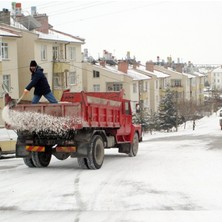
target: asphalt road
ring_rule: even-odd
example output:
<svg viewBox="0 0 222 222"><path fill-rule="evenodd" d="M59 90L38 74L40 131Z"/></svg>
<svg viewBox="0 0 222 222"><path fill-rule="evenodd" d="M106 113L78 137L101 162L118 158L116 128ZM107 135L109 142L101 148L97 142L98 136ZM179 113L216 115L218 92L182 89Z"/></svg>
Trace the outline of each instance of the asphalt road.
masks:
<svg viewBox="0 0 222 222"><path fill-rule="evenodd" d="M186 212L190 214L189 221L196 217L195 221L206 221L207 218L211 219L217 216L214 221L221 221L222 199L222 178L221 174L222 166L222 143L219 131L216 135L206 133L201 135L189 134L185 135L169 134L167 136L159 137L148 135L140 145L138 155L133 158L118 153L116 149L107 150L103 166L100 170L85 170L79 169L76 159L69 159L62 161L53 158L48 168L29 168L25 166L22 159L7 156L0 159L0 221L54 221L161 221L178 221L179 217L185 218Z"/></svg>

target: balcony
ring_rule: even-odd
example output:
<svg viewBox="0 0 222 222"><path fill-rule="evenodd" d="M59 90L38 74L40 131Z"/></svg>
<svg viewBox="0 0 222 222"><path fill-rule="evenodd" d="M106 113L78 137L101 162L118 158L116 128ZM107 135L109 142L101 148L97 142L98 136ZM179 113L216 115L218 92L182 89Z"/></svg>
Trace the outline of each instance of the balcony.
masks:
<svg viewBox="0 0 222 222"><path fill-rule="evenodd" d="M56 73L62 73L66 71L69 71L70 69L70 63L65 61L61 61L57 60L59 61L55 60L57 61L53 61L53 72Z"/></svg>

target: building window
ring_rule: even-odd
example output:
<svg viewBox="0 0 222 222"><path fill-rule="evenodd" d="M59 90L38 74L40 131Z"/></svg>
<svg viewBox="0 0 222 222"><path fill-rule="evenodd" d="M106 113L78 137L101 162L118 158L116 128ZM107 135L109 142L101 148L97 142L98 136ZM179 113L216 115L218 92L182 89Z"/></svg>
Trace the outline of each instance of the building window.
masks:
<svg viewBox="0 0 222 222"><path fill-rule="evenodd" d="M121 91L121 90L123 87L121 83L107 83L107 91Z"/></svg>
<svg viewBox="0 0 222 222"><path fill-rule="evenodd" d="M70 85L74 85L77 84L77 79L76 72L70 72L69 75L69 83Z"/></svg>
<svg viewBox="0 0 222 222"><path fill-rule="evenodd" d="M68 50L68 56L69 60L76 60L76 48L74 47L69 47Z"/></svg>
<svg viewBox="0 0 222 222"><path fill-rule="evenodd" d="M181 80L179 79L172 79L171 82L171 87L181 87Z"/></svg>
<svg viewBox="0 0 222 222"><path fill-rule="evenodd" d="M133 93L137 93L137 84L135 83L133 83Z"/></svg>
<svg viewBox="0 0 222 222"><path fill-rule="evenodd" d="M53 60L58 60L59 58L59 47L58 46L54 46L52 47L53 55Z"/></svg>
<svg viewBox="0 0 222 222"><path fill-rule="evenodd" d="M121 91L122 87L122 84L116 83L114 83L113 86L113 91Z"/></svg>
<svg viewBox="0 0 222 222"><path fill-rule="evenodd" d="M99 78L100 76L100 72L98 71L93 70L93 78Z"/></svg>
<svg viewBox="0 0 222 222"><path fill-rule="evenodd" d="M9 93L11 89L11 80L10 75L3 75L3 84L6 88L6 89Z"/></svg>
<svg viewBox="0 0 222 222"><path fill-rule="evenodd" d="M42 45L41 48L41 60L46 60L47 58L47 46L46 45Z"/></svg>
<svg viewBox="0 0 222 222"><path fill-rule="evenodd" d="M130 115L130 107L128 102L125 102L125 113L126 115Z"/></svg>
<svg viewBox="0 0 222 222"><path fill-rule="evenodd" d="M146 82L144 82L143 87L143 92L147 92L148 88L148 83Z"/></svg>
<svg viewBox="0 0 222 222"><path fill-rule="evenodd" d="M96 92L100 92L100 85L98 84L94 84L93 87L93 91Z"/></svg>
<svg viewBox="0 0 222 222"><path fill-rule="evenodd" d="M1 46L2 44L1 53L2 59L8 59L8 43L2 43Z"/></svg>

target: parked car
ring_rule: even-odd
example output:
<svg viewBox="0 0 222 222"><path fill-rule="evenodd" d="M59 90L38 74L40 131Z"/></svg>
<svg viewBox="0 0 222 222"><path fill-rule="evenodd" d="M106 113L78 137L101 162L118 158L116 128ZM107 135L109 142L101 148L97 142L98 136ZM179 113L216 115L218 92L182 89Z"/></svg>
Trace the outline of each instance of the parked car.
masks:
<svg viewBox="0 0 222 222"><path fill-rule="evenodd" d="M0 157L1 159L2 155L10 154L14 154L15 153L15 149L16 145L17 135L13 130L9 130L4 128L0 128Z"/></svg>

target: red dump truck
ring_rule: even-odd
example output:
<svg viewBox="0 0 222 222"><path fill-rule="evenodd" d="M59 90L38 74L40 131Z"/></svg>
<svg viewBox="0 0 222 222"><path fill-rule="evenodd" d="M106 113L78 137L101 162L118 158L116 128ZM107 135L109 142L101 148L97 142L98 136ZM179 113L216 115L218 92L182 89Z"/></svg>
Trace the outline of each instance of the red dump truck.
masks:
<svg viewBox="0 0 222 222"><path fill-rule="evenodd" d="M71 92L68 90L63 92L61 100L58 104L41 103L37 104L17 104L9 109L11 118L15 118L13 125L6 123L10 129L15 129L18 136L16 146L16 157L20 157L24 159L24 163L29 167L47 167L50 162L52 154L59 160L64 160L69 157L73 157L77 158L79 167L87 169L100 169L104 160L104 149L111 148L117 148L120 153L125 153L132 157L137 155L139 143L142 139L142 135L141 126L132 124L132 112L129 100L123 99L123 92Z"/></svg>

